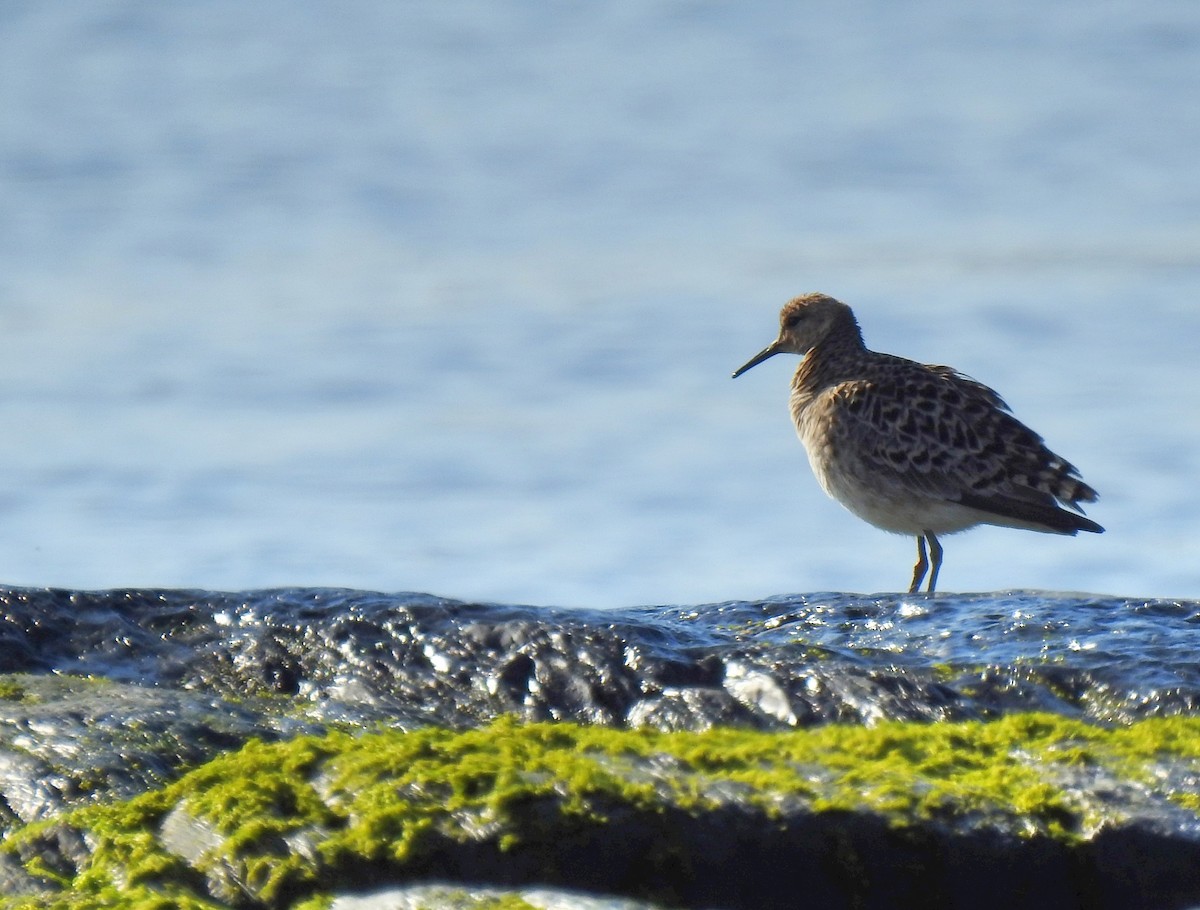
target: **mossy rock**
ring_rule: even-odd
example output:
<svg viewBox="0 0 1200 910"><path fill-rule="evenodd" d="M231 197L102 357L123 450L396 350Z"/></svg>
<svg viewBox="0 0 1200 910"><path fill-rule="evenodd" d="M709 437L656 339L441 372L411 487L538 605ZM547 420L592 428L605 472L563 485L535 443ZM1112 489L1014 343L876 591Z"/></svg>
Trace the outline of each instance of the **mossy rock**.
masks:
<svg viewBox="0 0 1200 910"><path fill-rule="evenodd" d="M1200 822L1194 779L1200 764L1200 719L1155 719L1112 730L1047 715L1013 715L991 722L833 726L784 733L718 729L700 733L670 733L501 720L469 732L439 729L311 736L270 744L254 742L205 764L168 786L124 802L87 807L16 831L1 846L12 880L41 893L0 899L2 910L109 908L283 908L368 886L428 880L552 885L683 906L790 907L800 894L814 906L956 906L974 893L973 906L1139 906L1142 893L1200 899L1200 846L1182 833Z"/></svg>

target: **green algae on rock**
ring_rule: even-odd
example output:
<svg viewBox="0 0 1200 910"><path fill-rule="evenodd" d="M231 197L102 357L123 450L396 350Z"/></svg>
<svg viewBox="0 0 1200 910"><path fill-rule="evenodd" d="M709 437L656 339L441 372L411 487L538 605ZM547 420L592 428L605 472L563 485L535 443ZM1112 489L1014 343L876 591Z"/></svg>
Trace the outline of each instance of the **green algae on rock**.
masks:
<svg viewBox="0 0 1200 910"><path fill-rule="evenodd" d="M768 906L776 889L802 887L815 903L846 907L882 889L936 893L989 885L967 866L956 872L956 850L963 845L964 861L984 855L996 864L997 886L1062 866L1061 877L1041 884L1048 899L1083 882L1091 891L1118 888L1104 876L1137 874L1092 854L1126 828L1147 839L1198 825L1194 776L1200 768L1200 718L1159 718L1112 730L1049 715L1010 715L991 722L824 727L783 733L717 728L703 733L639 731L504 719L475 730L426 729L303 737L276 743L254 742L208 762L172 784L123 802L90 806L18 830L3 842L2 857L42 890L39 896L0 898L0 908L274 907L278 908L371 883L436 880L549 884L686 906L708 895L724 906ZM64 859L57 844L87 844Z"/></svg>
<svg viewBox="0 0 1200 910"><path fill-rule="evenodd" d="M252 739L290 739L302 733L320 733L328 726L289 716L295 700L257 698L237 701L203 692L146 686L99 677L60 674L0 674L0 833L87 803L130 797L177 779L184 769L199 765Z"/></svg>

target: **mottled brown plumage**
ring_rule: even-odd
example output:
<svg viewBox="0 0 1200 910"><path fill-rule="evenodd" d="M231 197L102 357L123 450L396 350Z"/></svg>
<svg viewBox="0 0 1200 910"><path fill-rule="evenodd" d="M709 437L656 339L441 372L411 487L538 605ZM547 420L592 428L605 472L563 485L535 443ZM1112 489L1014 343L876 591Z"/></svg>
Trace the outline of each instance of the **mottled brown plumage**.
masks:
<svg viewBox="0 0 1200 910"><path fill-rule="evenodd" d="M934 592L943 552L936 536L986 524L1073 535L1079 531L1102 532L1104 528L1084 517L1078 503L1096 501L1096 491L1082 481L1076 468L1046 448L1041 437L1016 419L998 393L948 367L924 364L867 349L852 311L844 304L823 294L811 294L791 300L781 311L779 338L734 373L735 377L777 353L789 352L805 357L793 376L790 412L818 481L827 493L861 518L882 529L917 536L918 552L910 592L918 590L928 567L924 545L928 540L932 562L928 590Z"/></svg>

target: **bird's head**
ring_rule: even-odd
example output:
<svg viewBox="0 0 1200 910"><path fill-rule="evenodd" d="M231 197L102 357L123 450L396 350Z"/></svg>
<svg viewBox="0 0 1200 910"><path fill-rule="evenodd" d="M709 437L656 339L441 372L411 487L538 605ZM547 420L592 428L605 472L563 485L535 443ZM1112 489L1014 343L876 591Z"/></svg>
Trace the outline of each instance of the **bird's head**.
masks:
<svg viewBox="0 0 1200 910"><path fill-rule="evenodd" d="M780 331L776 340L733 373L734 378L778 353L793 353L803 356L807 354L833 331L841 323L848 319L853 325L853 315L847 305L827 295L819 293L811 293L790 300L783 308L780 315Z"/></svg>

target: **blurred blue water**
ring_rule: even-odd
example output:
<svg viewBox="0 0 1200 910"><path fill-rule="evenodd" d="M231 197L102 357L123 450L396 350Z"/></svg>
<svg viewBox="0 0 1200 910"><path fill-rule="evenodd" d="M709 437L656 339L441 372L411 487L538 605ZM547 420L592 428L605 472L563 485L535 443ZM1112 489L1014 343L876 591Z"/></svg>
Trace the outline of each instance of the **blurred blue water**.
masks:
<svg viewBox="0 0 1200 910"><path fill-rule="evenodd" d="M865 527L818 491L785 414L789 365L779 358L732 383L728 373L773 337L777 307L793 293L822 289L854 304L872 347L958 367L992 386L1102 493L1091 513L1109 533L1077 540L986 528L946 541L945 590L1032 588L1193 597L1200 591L1200 331L1199 8L1191 3L1011 3L971 9L937 0L839 4L631 2L544 6L509 2L304 5L11 2L0 5L0 338L0 577L11 583L73 587L335 585L525 602L595 605L708 602L789 591L898 589L907 583L913 542Z"/></svg>

